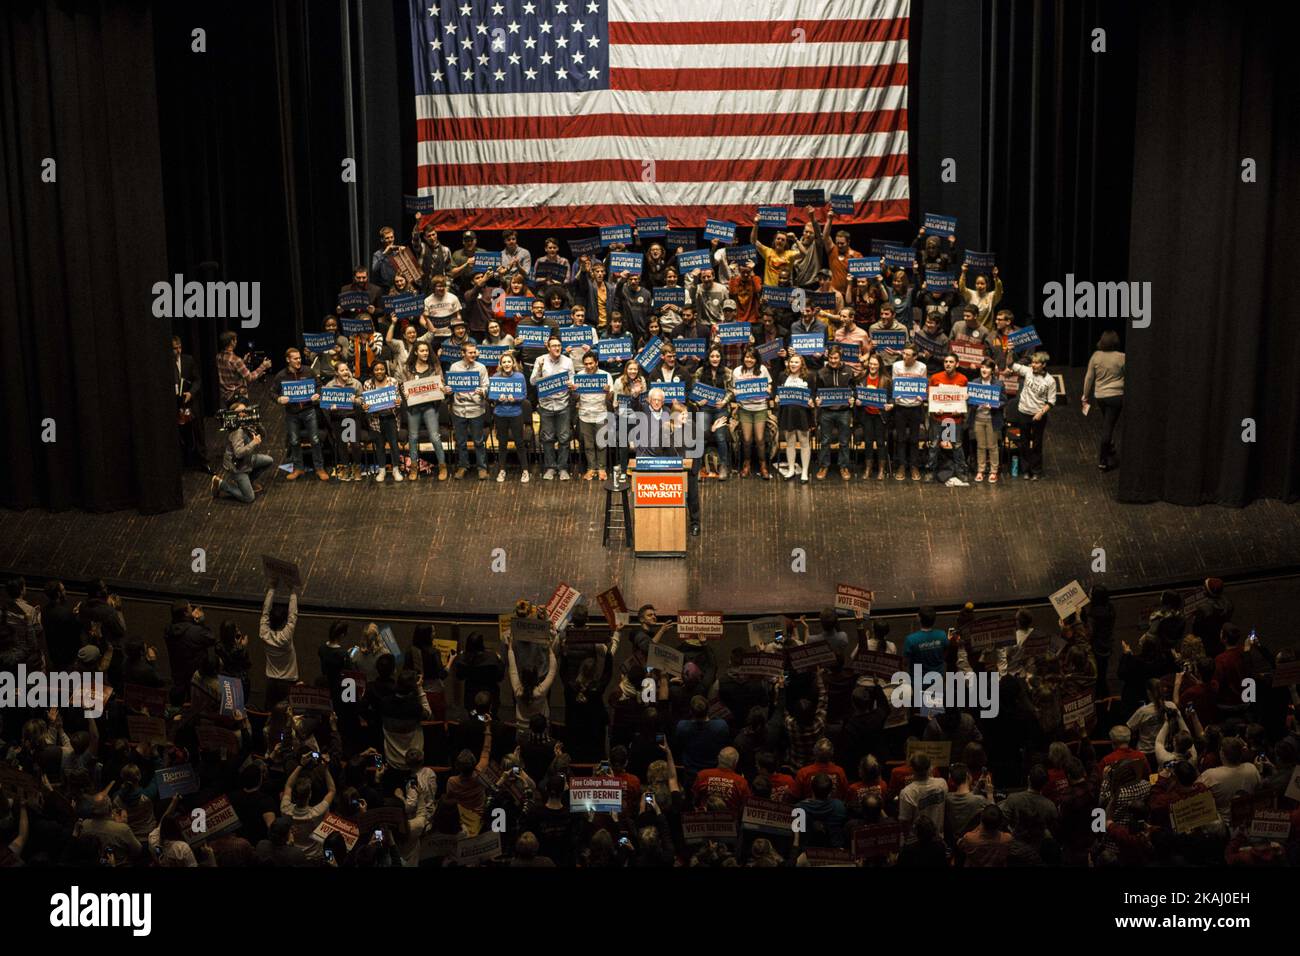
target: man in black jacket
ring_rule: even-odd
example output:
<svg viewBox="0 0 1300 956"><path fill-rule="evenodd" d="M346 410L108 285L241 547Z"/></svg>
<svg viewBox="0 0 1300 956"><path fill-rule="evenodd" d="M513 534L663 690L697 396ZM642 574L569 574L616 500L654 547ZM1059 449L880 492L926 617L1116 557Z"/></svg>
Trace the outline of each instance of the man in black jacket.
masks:
<svg viewBox="0 0 1300 956"><path fill-rule="evenodd" d="M164 635L170 663L173 688L186 689L200 661L209 648L215 647L216 641L209 628L204 622L204 611L200 608L191 606L188 601L180 600L172 605L172 620L165 630Z"/></svg>
<svg viewBox="0 0 1300 956"><path fill-rule="evenodd" d="M52 670L66 670L71 667L82 644L83 628L67 598L66 589L61 581L51 579L44 589L47 600L42 616L49 665Z"/></svg>
<svg viewBox="0 0 1300 956"><path fill-rule="evenodd" d="M177 400L179 438L186 465L190 467L205 467L207 463L201 396L201 382L198 363L191 355L184 354L182 342L178 336L172 336L174 386Z"/></svg>
<svg viewBox="0 0 1300 956"><path fill-rule="evenodd" d="M851 406L854 400L854 375L851 369L843 363L841 349L833 344L828 350L827 363L816 375L816 388L818 393L827 388L842 388L848 390L849 401L848 405L832 407L824 404L820 394L816 397L818 429L818 469L815 477L820 481L826 478L831 461L831 446L833 440L838 440L839 446L838 455L839 471L842 479L848 481L851 477L850 465L852 450L852 427Z"/></svg>

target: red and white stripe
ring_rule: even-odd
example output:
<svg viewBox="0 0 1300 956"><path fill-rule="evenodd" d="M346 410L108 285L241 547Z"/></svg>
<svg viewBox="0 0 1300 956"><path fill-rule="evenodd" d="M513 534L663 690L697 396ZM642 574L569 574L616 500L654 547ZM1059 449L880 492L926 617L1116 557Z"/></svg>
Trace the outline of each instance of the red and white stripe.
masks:
<svg viewBox="0 0 1300 956"><path fill-rule="evenodd" d="M908 0L670 0L609 0L610 90L579 93L417 96L418 193L435 197L434 222L442 227L531 228L589 227L628 221L638 216L667 215L674 226L701 226L707 217L751 223L760 204L789 204L795 187L853 194L859 203L854 221L905 220L909 212L907 150Z"/></svg>

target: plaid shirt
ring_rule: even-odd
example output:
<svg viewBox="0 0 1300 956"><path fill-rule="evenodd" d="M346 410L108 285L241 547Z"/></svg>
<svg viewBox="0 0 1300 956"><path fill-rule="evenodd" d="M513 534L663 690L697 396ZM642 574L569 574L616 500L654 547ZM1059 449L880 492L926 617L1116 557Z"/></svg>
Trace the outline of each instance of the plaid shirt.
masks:
<svg viewBox="0 0 1300 956"><path fill-rule="evenodd" d="M818 697L815 718L809 725L802 725L787 713L784 720L788 736L788 759L792 766L800 767L813 763L815 744L825 733L828 700L822 670L818 667L815 678Z"/></svg>
<svg viewBox="0 0 1300 956"><path fill-rule="evenodd" d="M219 397L222 405L227 404L236 394L247 393L246 384L256 380L256 376L249 371L242 359L231 352L220 352L216 359L217 374L219 389Z"/></svg>

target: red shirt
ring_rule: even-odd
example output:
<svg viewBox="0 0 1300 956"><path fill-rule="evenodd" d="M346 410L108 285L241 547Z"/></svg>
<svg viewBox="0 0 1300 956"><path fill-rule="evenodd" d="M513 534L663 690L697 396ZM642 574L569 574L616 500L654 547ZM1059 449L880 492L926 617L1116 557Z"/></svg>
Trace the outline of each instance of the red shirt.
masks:
<svg viewBox="0 0 1300 956"><path fill-rule="evenodd" d="M848 804L851 807L860 809L868 798L873 795L877 796L883 804L886 798L885 785L879 782L874 784L868 785L861 782L855 782L850 785Z"/></svg>
<svg viewBox="0 0 1300 956"><path fill-rule="evenodd" d="M719 768L712 768L699 772L692 787L692 795L696 807L704 807L709 798L717 796L723 799L729 811L738 812L751 794L747 782L743 776L733 771Z"/></svg>
<svg viewBox="0 0 1300 956"><path fill-rule="evenodd" d="M637 776L626 771L620 774L610 774L609 777L619 782L623 792L622 797L622 804L624 813L635 813L639 808L641 789L641 782Z"/></svg>
<svg viewBox="0 0 1300 956"><path fill-rule="evenodd" d="M1099 761L1099 768L1104 769L1112 764L1118 763L1127 760L1134 760L1141 758L1145 763L1145 757L1141 752L1128 746L1124 746L1114 750Z"/></svg>
<svg viewBox="0 0 1300 956"><path fill-rule="evenodd" d="M791 803L797 802L797 786L795 778L787 774L777 772L768 776L771 788L771 799L778 802Z"/></svg>
<svg viewBox="0 0 1300 956"><path fill-rule="evenodd" d="M1242 683L1245 675L1242 663L1244 648L1240 645L1229 648L1215 658L1215 678L1219 685L1219 703L1230 705L1241 703Z"/></svg>
<svg viewBox="0 0 1300 956"><path fill-rule="evenodd" d="M802 768L797 772L796 779L797 793L800 799L806 799L812 796L811 786L813 777L819 773L825 773L831 778L833 786L830 798L843 800L847 798L849 791L849 783L845 772L842 767L833 763L813 763Z"/></svg>
<svg viewBox="0 0 1300 956"><path fill-rule="evenodd" d="M945 371L941 371L930 376L929 381L930 386L953 386L964 387L969 383L966 376L959 372L955 372L950 375ZM964 421L964 414L943 412L944 413L934 413L930 416L937 421L950 420L959 423Z"/></svg>

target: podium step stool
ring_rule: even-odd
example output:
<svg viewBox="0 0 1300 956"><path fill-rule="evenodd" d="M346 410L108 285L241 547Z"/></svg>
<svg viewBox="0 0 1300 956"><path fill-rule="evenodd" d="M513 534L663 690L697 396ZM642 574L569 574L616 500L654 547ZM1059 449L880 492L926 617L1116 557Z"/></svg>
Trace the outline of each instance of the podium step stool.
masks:
<svg viewBox="0 0 1300 956"><path fill-rule="evenodd" d="M617 532L622 531L625 545L631 547L633 543L629 494L632 482L625 476L621 485L615 485L615 479L612 475L604 484L605 494L604 529L602 543L604 547L609 547L611 531Z"/></svg>

